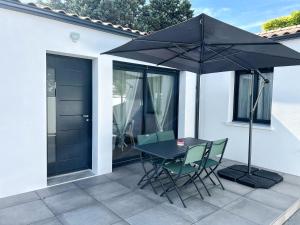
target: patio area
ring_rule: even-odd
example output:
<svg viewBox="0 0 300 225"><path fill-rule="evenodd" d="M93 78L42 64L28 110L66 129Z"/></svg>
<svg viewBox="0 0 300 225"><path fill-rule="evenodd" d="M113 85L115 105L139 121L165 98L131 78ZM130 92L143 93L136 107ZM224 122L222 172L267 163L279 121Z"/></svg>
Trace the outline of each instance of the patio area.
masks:
<svg viewBox="0 0 300 225"><path fill-rule="evenodd" d="M222 179L226 190L224 191L218 186L209 185L212 197L207 196L203 188L204 202L199 196L193 186L189 185L183 191L187 209L183 208L182 204L172 191L171 198L175 201L172 206L166 198L155 195L149 187L141 191L136 185L142 174L140 163L136 163L114 169L113 173L106 175L93 177L44 189L38 191L0 199L0 225L113 225L153 225L164 225L168 224L181 225L193 224L198 225L259 225L280 224L300 207L300 177L284 174L284 181L269 190L254 189ZM225 159L220 168L236 163ZM300 218L296 216L288 224L300 224L294 221ZM209 179L205 180L209 184Z"/></svg>

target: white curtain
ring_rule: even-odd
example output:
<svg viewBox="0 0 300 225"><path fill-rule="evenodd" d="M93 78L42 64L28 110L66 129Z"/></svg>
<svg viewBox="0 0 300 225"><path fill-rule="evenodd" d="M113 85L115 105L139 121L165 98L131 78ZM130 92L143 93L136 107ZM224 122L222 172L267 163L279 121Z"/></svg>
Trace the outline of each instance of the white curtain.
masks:
<svg viewBox="0 0 300 225"><path fill-rule="evenodd" d="M170 103L172 96L174 83L174 79L172 76L162 75L158 74L148 73L147 79L154 111L155 116L157 125L159 131L163 131L164 126Z"/></svg>
<svg viewBox="0 0 300 225"><path fill-rule="evenodd" d="M114 70L114 79L113 77L114 83L114 102L113 111L115 123L117 127L119 133L118 135L122 136L125 134L127 126L130 121L136 96L139 79L142 73L129 71Z"/></svg>
<svg viewBox="0 0 300 225"><path fill-rule="evenodd" d="M267 84L265 86L262 93L260 98L258 102L257 109L257 119L266 120L270 120L271 118L271 109L272 95L273 77L273 73L264 73L263 76L268 79L269 79L270 82ZM259 83L259 89L263 83L262 80L262 78L260 78Z"/></svg>
<svg viewBox="0 0 300 225"><path fill-rule="evenodd" d="M244 75L241 75L239 81L239 88L238 111L238 118L249 118L250 106L250 96L249 98L250 92L251 75L247 74Z"/></svg>

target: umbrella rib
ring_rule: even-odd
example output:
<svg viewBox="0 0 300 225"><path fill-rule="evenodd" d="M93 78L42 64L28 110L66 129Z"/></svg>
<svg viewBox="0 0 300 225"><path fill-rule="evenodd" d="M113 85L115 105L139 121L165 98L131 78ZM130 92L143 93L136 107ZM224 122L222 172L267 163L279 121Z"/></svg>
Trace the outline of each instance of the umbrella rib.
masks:
<svg viewBox="0 0 300 225"><path fill-rule="evenodd" d="M239 66L246 70L249 70L251 68L248 68L242 65L234 60L231 59L226 56L225 56L221 54L218 54L221 56L226 60L238 65ZM208 49L216 53L218 53L216 51L208 47L207 46Z"/></svg>
<svg viewBox="0 0 300 225"><path fill-rule="evenodd" d="M266 43L213 43L207 44L209 43L205 44L209 46L213 46L228 45L280 45L280 43L274 42L268 42Z"/></svg>
<svg viewBox="0 0 300 225"><path fill-rule="evenodd" d="M197 46L188 50L183 50L185 49L178 48L178 46L176 46L177 48L184 51L184 52L179 53L174 56L173 56L158 63L157 65L161 65L174 59L175 58L182 56L184 56L184 54L185 54L199 47L200 46ZM191 59L189 60L193 60L196 61L196 60L190 57L186 56L187 57ZM169 50L170 52L170 49L166 49Z"/></svg>
<svg viewBox="0 0 300 225"><path fill-rule="evenodd" d="M170 48L169 46L167 47L158 47L139 49L126 50L116 51L111 51L113 52L109 51L108 53L119 53L134 52L142 51L153 50L166 49ZM105 54L107 53L103 53L101 54Z"/></svg>
<svg viewBox="0 0 300 225"><path fill-rule="evenodd" d="M225 55L218 54L222 57L222 58L236 55L240 53L243 53L243 51L239 50L238 52L230 53L229 53ZM215 59L205 60L205 62L217 61L221 59L217 58L213 58Z"/></svg>
<svg viewBox="0 0 300 225"><path fill-rule="evenodd" d="M210 57L206 58L208 59L203 60L203 62L209 61L214 59L215 57L219 55L223 52L227 50L228 50L234 46L232 45L228 47L224 49L223 49L220 51L216 53Z"/></svg>
<svg viewBox="0 0 300 225"><path fill-rule="evenodd" d="M180 58L188 60L192 60L191 61L199 63L199 60L194 59L190 57L184 55L181 55L177 57ZM179 53L175 51L170 49L165 49L172 52L173 53L177 54Z"/></svg>
<svg viewBox="0 0 300 225"><path fill-rule="evenodd" d="M151 40L139 39L134 39L134 41L139 41L150 42L155 43L168 44L175 45L173 44L180 45L184 45L188 46L193 45L191 46L195 45L199 45L200 43L200 41L195 42L191 43L182 42L178 42L162 41Z"/></svg>

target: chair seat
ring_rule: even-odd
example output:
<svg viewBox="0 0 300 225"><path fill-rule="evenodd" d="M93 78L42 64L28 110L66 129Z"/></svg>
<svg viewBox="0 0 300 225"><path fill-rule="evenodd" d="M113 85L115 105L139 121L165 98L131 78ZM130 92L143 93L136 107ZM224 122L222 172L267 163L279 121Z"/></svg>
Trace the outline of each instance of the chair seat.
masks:
<svg viewBox="0 0 300 225"><path fill-rule="evenodd" d="M218 165L218 162L212 159L208 159L204 167L207 168L212 167ZM194 162L198 165L201 165L202 163L202 161Z"/></svg>
<svg viewBox="0 0 300 225"><path fill-rule="evenodd" d="M181 166L182 168L181 173L182 174L188 174L192 173L197 172L197 168L194 167L189 164L184 165L182 166L182 162L170 162L166 164L163 167L169 171L170 172L174 174L179 174L180 172Z"/></svg>

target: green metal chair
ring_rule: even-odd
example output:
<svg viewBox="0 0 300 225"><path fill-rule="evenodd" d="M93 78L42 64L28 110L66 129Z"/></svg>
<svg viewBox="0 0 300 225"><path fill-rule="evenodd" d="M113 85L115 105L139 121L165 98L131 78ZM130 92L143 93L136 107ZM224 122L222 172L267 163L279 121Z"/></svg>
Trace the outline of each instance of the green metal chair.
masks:
<svg viewBox="0 0 300 225"><path fill-rule="evenodd" d="M217 179L223 190L225 189L219 178L216 174L215 171L218 167L221 164L226 147L228 140L228 138L224 139L222 139L214 141L212 143L210 151L208 155L208 158L204 165L202 162L196 162L197 165L202 164L206 173L207 174L204 178L204 179L209 178L211 182L215 185L217 185L216 184L212 178L211 179L210 175L214 175L216 179Z"/></svg>
<svg viewBox="0 0 300 225"><path fill-rule="evenodd" d="M156 143L158 142L158 139L156 133L151 133L153 134L137 135L137 141L138 145L143 145L147 144Z"/></svg>
<svg viewBox="0 0 300 225"><path fill-rule="evenodd" d="M186 206L182 198L179 190L182 186L179 187L177 184L177 181L182 178L187 176L189 177L189 181L193 183L199 194L202 199L203 199L203 197L200 191L193 178L193 177L199 173L204 169L200 167L196 167L191 164L201 161L204 162L205 160L205 155L207 155L208 148L208 144L206 143L207 144L202 144L189 147L187 151L183 160L181 161L175 161L169 162L163 165L163 171L166 173L170 180L170 182L173 186L168 188L163 194L167 194L167 192L169 192L173 190L175 190L181 201L184 207L186 208ZM199 176L199 178L201 182L204 186L206 188L201 178Z"/></svg>
<svg viewBox="0 0 300 225"><path fill-rule="evenodd" d="M151 180L151 176L152 174L157 172L157 164L161 163L162 161L161 159L152 157L152 156L144 154L141 151L140 154L140 158L142 166L143 169L145 174L143 176L138 183L139 186L142 182L147 181L151 186L155 194L157 194L157 192ZM137 135L137 141L138 145L144 145L153 143L157 143L158 141L156 133L152 133L152 134L141 135ZM154 167L149 170L147 170L146 165L146 163L149 163ZM143 184L142 189L144 186Z"/></svg>
<svg viewBox="0 0 300 225"><path fill-rule="evenodd" d="M174 131L172 130L168 131L163 131L155 133L157 134L158 141L160 142L162 141L175 140L175 138Z"/></svg>

